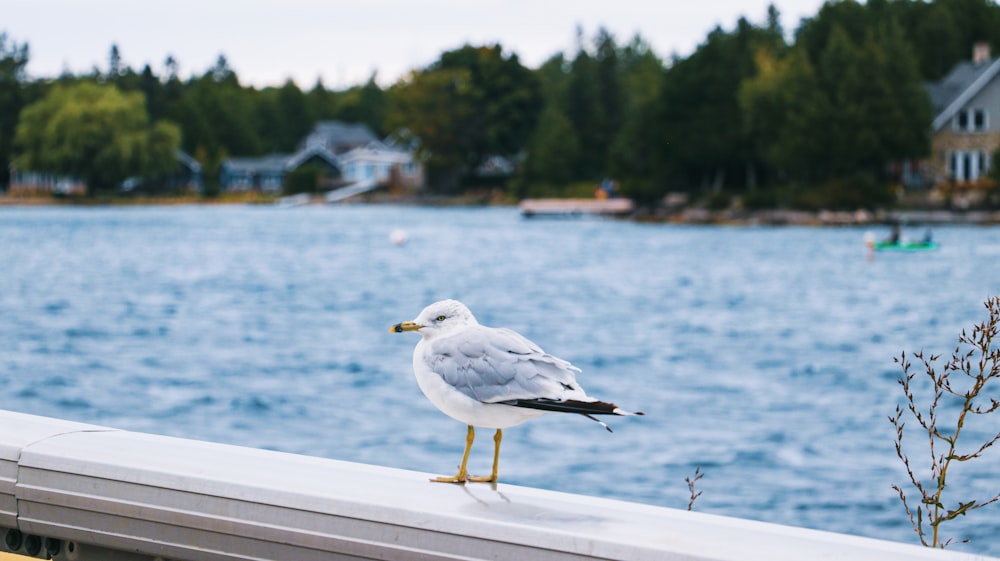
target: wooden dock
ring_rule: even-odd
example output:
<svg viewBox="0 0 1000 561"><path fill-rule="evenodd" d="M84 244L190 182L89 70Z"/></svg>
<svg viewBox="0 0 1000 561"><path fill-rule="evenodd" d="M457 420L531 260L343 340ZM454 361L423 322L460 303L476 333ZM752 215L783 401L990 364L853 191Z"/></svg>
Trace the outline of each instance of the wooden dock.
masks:
<svg viewBox="0 0 1000 561"><path fill-rule="evenodd" d="M566 217L592 215L620 216L630 214L634 209L633 200L621 198L612 198L610 199L523 199L519 205L520 210L525 217L541 217L545 216L560 217Z"/></svg>

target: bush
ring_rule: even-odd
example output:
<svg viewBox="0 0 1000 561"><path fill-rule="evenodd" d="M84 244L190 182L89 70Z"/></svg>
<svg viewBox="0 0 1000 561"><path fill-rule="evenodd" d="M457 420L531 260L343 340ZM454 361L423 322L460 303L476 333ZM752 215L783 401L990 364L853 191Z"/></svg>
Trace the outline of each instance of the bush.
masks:
<svg viewBox="0 0 1000 561"><path fill-rule="evenodd" d="M757 189L752 191L748 191L742 198L742 204L745 209L750 210L766 210L779 208L781 197L776 189Z"/></svg>
<svg viewBox="0 0 1000 561"><path fill-rule="evenodd" d="M283 194L290 195L301 193L315 193L318 189L319 183L324 171L320 166L312 165L304 165L288 173L285 178L283 188Z"/></svg>
<svg viewBox="0 0 1000 561"><path fill-rule="evenodd" d="M894 196L888 185L879 182L869 175L865 174L857 174L846 178L839 178L799 189L793 199L793 206L798 209L815 211L822 210L845 210L872 209L893 204Z"/></svg>

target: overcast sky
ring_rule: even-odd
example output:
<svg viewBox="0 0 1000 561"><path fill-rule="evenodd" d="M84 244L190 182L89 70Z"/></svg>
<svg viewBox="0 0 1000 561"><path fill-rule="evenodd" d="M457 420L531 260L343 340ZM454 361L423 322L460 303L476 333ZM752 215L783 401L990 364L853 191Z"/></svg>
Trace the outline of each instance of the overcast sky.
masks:
<svg viewBox="0 0 1000 561"><path fill-rule="evenodd" d="M554 53L575 54L576 28L581 26L588 42L602 25L623 45L638 32L661 58L690 55L716 25L731 31L740 15L755 23L764 23L769 0L517 0L495 1L455 0L141 0L0 0L0 32L6 32L10 41L30 46L29 77L55 77L65 70L83 74L96 67L106 71L111 44L117 44L124 63L139 71L147 63L160 75L169 54L179 62L181 78L204 73L223 53L243 84L259 86L280 85L289 77L306 90L320 77L328 88L338 89L363 83L377 70L379 83L387 86L410 70L432 64L442 52L470 44L499 44L508 52L517 54L525 66L536 68ZM816 15L823 0L774 0L787 34L793 32L802 18Z"/></svg>

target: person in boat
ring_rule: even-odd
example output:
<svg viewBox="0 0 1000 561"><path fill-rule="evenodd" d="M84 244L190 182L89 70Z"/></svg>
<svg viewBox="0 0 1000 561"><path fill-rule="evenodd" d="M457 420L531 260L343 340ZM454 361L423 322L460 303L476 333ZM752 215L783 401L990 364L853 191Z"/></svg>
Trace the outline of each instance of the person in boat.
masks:
<svg viewBox="0 0 1000 561"><path fill-rule="evenodd" d="M885 243L894 245L901 243L901 232L900 225L896 222L893 226L888 238L885 241Z"/></svg>

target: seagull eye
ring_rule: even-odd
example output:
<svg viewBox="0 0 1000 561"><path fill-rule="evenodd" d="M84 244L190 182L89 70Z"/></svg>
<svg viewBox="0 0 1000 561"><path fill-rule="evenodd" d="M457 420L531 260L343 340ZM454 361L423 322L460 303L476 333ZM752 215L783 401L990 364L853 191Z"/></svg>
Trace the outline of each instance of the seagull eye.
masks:
<svg viewBox="0 0 1000 561"><path fill-rule="evenodd" d="M435 318L438 322L443 321L446 319L446 316L442 315L440 315Z"/></svg>

